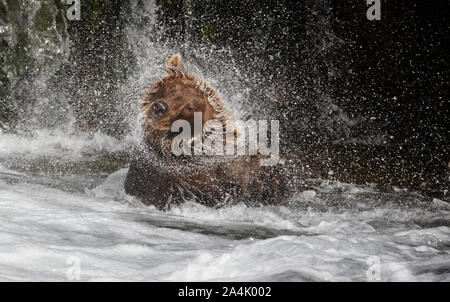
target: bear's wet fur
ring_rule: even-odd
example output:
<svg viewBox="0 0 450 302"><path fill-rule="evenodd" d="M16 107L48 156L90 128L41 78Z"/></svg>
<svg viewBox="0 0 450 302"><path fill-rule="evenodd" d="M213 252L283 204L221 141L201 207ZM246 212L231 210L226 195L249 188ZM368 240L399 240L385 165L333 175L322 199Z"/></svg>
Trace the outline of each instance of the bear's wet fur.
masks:
<svg viewBox="0 0 450 302"><path fill-rule="evenodd" d="M132 159L125 183L125 190L127 194L135 196L145 204L152 205L159 209L165 209L188 200L215 207L241 202L253 206L279 203L285 200L289 193L289 176L278 166L261 166L261 155L210 156L176 156L171 152L172 140L175 135L171 130L172 123L178 120L186 120L193 126L194 112L202 112L202 124L209 120L217 120L225 127L226 123L231 126L234 136L238 135L232 112L227 108L216 90L207 83L186 71L180 55L174 55L168 60L165 71L169 74L153 85L143 100L142 107L144 114L145 139L132 151Z"/></svg>

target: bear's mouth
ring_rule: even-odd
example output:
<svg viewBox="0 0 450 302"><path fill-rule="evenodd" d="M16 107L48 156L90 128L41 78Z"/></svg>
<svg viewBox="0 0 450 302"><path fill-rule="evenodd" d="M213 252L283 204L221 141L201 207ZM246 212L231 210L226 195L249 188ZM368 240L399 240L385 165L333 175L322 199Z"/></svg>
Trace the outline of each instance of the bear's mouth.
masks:
<svg viewBox="0 0 450 302"><path fill-rule="evenodd" d="M155 118L154 117L150 115L146 115L145 120L146 124L150 127L156 130L166 132L170 132L171 128L171 122Z"/></svg>

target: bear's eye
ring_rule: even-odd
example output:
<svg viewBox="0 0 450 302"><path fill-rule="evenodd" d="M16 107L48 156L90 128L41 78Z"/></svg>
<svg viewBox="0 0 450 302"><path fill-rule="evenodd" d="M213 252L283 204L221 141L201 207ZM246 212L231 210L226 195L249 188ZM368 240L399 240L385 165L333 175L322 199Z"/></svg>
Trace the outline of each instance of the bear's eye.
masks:
<svg viewBox="0 0 450 302"><path fill-rule="evenodd" d="M169 93L173 93L175 89L173 88L175 87L171 86L168 88Z"/></svg>
<svg viewBox="0 0 450 302"><path fill-rule="evenodd" d="M189 106L185 108L187 109L186 110L190 113L194 112L194 108L190 106Z"/></svg>

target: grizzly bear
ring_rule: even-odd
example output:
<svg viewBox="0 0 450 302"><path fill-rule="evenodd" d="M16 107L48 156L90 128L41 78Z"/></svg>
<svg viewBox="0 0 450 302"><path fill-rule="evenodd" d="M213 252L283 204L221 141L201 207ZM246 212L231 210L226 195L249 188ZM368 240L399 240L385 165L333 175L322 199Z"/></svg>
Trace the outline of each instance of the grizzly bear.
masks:
<svg viewBox="0 0 450 302"><path fill-rule="evenodd" d="M194 201L205 205L218 207L240 202L250 205L262 205L278 203L284 200L289 191L288 177L279 166L261 166L262 155L208 156L174 154L172 148L180 142L174 143L177 133L172 132L175 121L185 121L195 130L195 115L200 112L202 127L210 120L218 121L226 130L225 134L229 138L230 132L234 140L239 136L238 129L233 124L234 120L233 113L227 108L216 90L204 81L186 71L180 55L174 55L168 60L165 70L168 75L153 85L144 98L142 104L142 110L144 114L144 139L134 148L130 166L125 182L125 190L128 195L135 196L145 204L152 205L159 209L168 209L172 205L188 201ZM199 132L191 131L188 136L192 139L204 139L206 134L203 127Z"/></svg>

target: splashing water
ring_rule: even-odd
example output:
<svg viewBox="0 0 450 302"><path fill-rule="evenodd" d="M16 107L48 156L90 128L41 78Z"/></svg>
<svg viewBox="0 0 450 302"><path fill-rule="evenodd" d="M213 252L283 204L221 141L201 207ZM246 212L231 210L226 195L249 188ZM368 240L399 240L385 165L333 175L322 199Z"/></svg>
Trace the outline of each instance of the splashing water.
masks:
<svg viewBox="0 0 450 302"><path fill-rule="evenodd" d="M34 280L68 280L69 259L76 257L80 262L80 279L86 281L113 280L178 281L422 281L450 281L450 207L446 201L430 198L398 188L381 189L374 185L361 186L318 179L305 180L309 189L295 195L286 205L251 208L244 205L213 209L189 202L163 212L147 207L124 193L123 185L129 160L129 151L140 135L138 107L145 89L161 75L163 61L176 50L155 41L148 28L139 28L130 24L127 36L136 60L135 72L118 89L127 103L120 108L129 128L126 136L118 138L99 133L85 133L75 128L70 110L57 110L62 123L44 123L53 103L61 101L59 91L47 86L48 82L38 75L32 78L46 89L50 102L38 102L31 113L41 122L29 124L16 133L0 132L0 281ZM217 53L209 68L205 69L188 60L188 67L217 87L238 117L245 116L254 109L249 103L245 77L233 63L217 60ZM151 21L154 8L153 2L146 2L147 7L132 10L140 19L144 13ZM200 48L192 51L201 59L209 58L210 50Z"/></svg>
<svg viewBox="0 0 450 302"><path fill-rule="evenodd" d="M313 189L298 194L288 207L271 207L251 208L241 205L215 210L191 203L184 204L165 212L146 207L126 195L122 188L127 169L123 169L108 176L104 181L89 175L64 175L66 182L54 183L51 174L20 172L2 167L0 171L0 215L2 223L0 253L0 280L67 280L68 257L79 257L81 264L81 280L113 280L196 281L200 280L299 281L309 280L356 281L369 280L370 258L378 259L381 281L449 281L450 210L444 201L435 200L430 204L419 195L390 192L383 193L367 187L321 181L312 181ZM68 191L67 181L78 183L101 183L91 189L86 189L83 185Z"/></svg>

